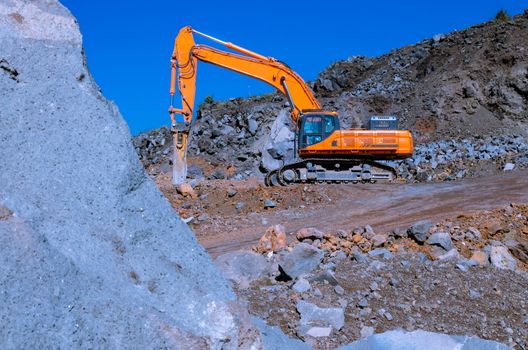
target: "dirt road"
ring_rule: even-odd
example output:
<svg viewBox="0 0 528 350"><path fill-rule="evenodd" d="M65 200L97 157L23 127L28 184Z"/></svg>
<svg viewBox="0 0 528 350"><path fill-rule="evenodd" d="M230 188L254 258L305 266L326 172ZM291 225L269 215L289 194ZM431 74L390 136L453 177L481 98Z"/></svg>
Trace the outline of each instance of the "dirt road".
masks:
<svg viewBox="0 0 528 350"><path fill-rule="evenodd" d="M470 179L454 182L408 184L314 185L310 186L323 186L321 192L326 199L323 203L285 209L278 208L268 212L251 213L247 215L220 219L194 229L200 242L214 256L230 251L247 248L255 244L269 226L275 224L283 224L289 233L303 227L315 227L325 231L341 229L351 229L356 226L370 224L375 231L382 232L399 227L407 227L416 221L423 219L440 220L451 216L478 210L493 209L513 202L524 203L528 202L528 171L518 171L484 178Z"/></svg>

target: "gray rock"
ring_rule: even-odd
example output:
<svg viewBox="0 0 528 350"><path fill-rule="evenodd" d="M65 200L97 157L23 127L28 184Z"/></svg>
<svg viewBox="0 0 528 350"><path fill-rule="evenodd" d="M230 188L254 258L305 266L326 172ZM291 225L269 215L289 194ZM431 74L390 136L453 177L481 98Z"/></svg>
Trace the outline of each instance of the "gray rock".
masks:
<svg viewBox="0 0 528 350"><path fill-rule="evenodd" d="M282 162L273 158L268 152L269 151L265 150L262 153L260 166L261 165L262 170L269 171L274 170L279 168L282 166Z"/></svg>
<svg viewBox="0 0 528 350"><path fill-rule="evenodd" d="M358 305L358 306L362 308L365 308L369 305L367 299L363 298L359 300Z"/></svg>
<svg viewBox="0 0 528 350"><path fill-rule="evenodd" d="M334 287L334 291L339 295L343 295L345 292L344 288L339 285L338 285Z"/></svg>
<svg viewBox="0 0 528 350"><path fill-rule="evenodd" d="M296 232L296 237L299 241L303 241L305 239L311 239L313 240L318 239L322 239L324 235L325 234L321 231L315 228L311 227L307 228L302 228Z"/></svg>
<svg viewBox="0 0 528 350"><path fill-rule="evenodd" d="M364 230L363 234L362 234L365 238L370 239L375 235L375 233L373 229L370 225L366 225L364 228Z"/></svg>
<svg viewBox="0 0 528 350"><path fill-rule="evenodd" d="M206 213L202 213L204 214L199 215L197 219L198 221L203 222L209 220L209 215Z"/></svg>
<svg viewBox="0 0 528 350"><path fill-rule="evenodd" d="M437 259L441 261L453 260L457 260L461 257L460 256L456 248L454 248L443 254L437 257Z"/></svg>
<svg viewBox="0 0 528 350"><path fill-rule="evenodd" d="M227 192L228 197L233 197L239 192L235 189L228 189Z"/></svg>
<svg viewBox="0 0 528 350"><path fill-rule="evenodd" d="M205 178L204 173L202 168L196 165L189 165L187 171L187 176L192 179L196 179L200 180Z"/></svg>
<svg viewBox="0 0 528 350"><path fill-rule="evenodd" d="M238 210L240 210L244 208L245 207L245 203L243 202L237 202L235 205L235 209Z"/></svg>
<svg viewBox="0 0 528 350"><path fill-rule="evenodd" d="M225 171L222 169L217 169L213 171L209 177L210 180L219 179L224 179L226 178Z"/></svg>
<svg viewBox="0 0 528 350"><path fill-rule="evenodd" d="M242 286L242 287L246 287L254 280L264 276L267 271L269 271L270 267L265 257L259 254L249 251L238 251L221 255L215 259L214 263L224 278Z"/></svg>
<svg viewBox="0 0 528 350"><path fill-rule="evenodd" d="M15 214L0 221L0 320L0 349L87 348L124 348L128 349L225 347L233 349L240 343L256 347L261 341L245 310L236 305L236 299L226 280L219 275L209 256L155 185L146 175L132 144L129 130L115 105L104 98L87 68L77 22L66 9L55 0L9 0L0 5L0 57L19 73L14 80L0 68L0 203Z"/></svg>
<svg viewBox="0 0 528 350"><path fill-rule="evenodd" d="M332 328L333 327L312 327L307 331L305 335L313 337L327 337L331 334Z"/></svg>
<svg viewBox="0 0 528 350"><path fill-rule="evenodd" d="M381 261L375 260L369 263L369 267L375 270L379 270L384 269L387 265Z"/></svg>
<svg viewBox="0 0 528 350"><path fill-rule="evenodd" d="M277 206L276 202L270 199L265 199L263 205L265 209L272 208L276 207Z"/></svg>
<svg viewBox="0 0 528 350"><path fill-rule="evenodd" d="M515 164L511 163L506 163L504 166L503 170L506 171L510 171L514 169L515 168Z"/></svg>
<svg viewBox="0 0 528 350"><path fill-rule="evenodd" d="M299 336L304 336L309 329L315 326L325 327L330 326L335 330L340 330L344 325L344 310L341 308L321 308L315 305L298 299L296 307L301 317L299 324L298 330Z"/></svg>
<svg viewBox="0 0 528 350"><path fill-rule="evenodd" d="M366 338L374 334L374 330L375 331L373 327L365 326L363 326L360 331L360 338Z"/></svg>
<svg viewBox="0 0 528 350"><path fill-rule="evenodd" d="M262 344L265 350L282 350L286 349L297 350L309 350L312 348L303 342L297 339L293 339L288 337L277 327L267 325L264 321L259 318L255 317L251 317L251 321L257 326L262 336Z"/></svg>
<svg viewBox="0 0 528 350"><path fill-rule="evenodd" d="M0 220L6 220L13 215L13 212L9 209L1 205L0 206Z"/></svg>
<svg viewBox="0 0 528 350"><path fill-rule="evenodd" d="M352 258L358 262L359 263L368 263L369 261L366 255L358 251L352 253Z"/></svg>
<svg viewBox="0 0 528 350"><path fill-rule="evenodd" d="M310 282L307 280L303 278L299 278L294 284L292 287L293 290L298 293L303 293L309 291L311 288Z"/></svg>
<svg viewBox="0 0 528 350"><path fill-rule="evenodd" d="M294 132L290 130L291 119L288 110L284 109L279 112L279 113L272 125L271 130L267 142L261 152L263 153L268 153L272 158L277 160L279 159L288 162L294 158L293 151Z"/></svg>
<svg viewBox="0 0 528 350"><path fill-rule="evenodd" d="M378 249L374 249L368 252L368 256L371 257L378 257L380 256L385 259L389 259L389 258L393 257L393 253L391 253L388 249L384 248L376 248Z"/></svg>
<svg viewBox="0 0 528 350"><path fill-rule="evenodd" d="M375 234L372 238L372 243L374 247L378 247L382 246L387 242L388 238L389 237L385 234Z"/></svg>
<svg viewBox="0 0 528 350"><path fill-rule="evenodd" d="M432 222L429 220L423 220L417 222L411 226L411 227L408 231L408 235L416 241L420 243L424 243L426 240L429 230L432 226Z"/></svg>
<svg viewBox="0 0 528 350"><path fill-rule="evenodd" d="M377 282L373 281L369 286L369 287L371 291L375 291L379 290L379 286Z"/></svg>
<svg viewBox="0 0 528 350"><path fill-rule="evenodd" d="M338 285L338 282L336 278L334 273L330 270L325 270L321 272L313 275L311 275L307 278L310 282L314 281L321 282L325 282L325 281L334 286Z"/></svg>
<svg viewBox="0 0 528 350"><path fill-rule="evenodd" d="M248 127L251 134L253 135L257 132L259 125L259 124L256 120L252 119L249 119L248 123Z"/></svg>
<svg viewBox="0 0 528 350"><path fill-rule="evenodd" d="M310 272L316 268L322 260L324 256L324 252L321 250L305 243L299 243L294 247L292 251L285 254L279 262L280 267L285 274L291 278L296 278L302 275Z"/></svg>
<svg viewBox="0 0 528 350"><path fill-rule="evenodd" d="M472 240L477 240L482 238L482 236L479 230L473 227L468 227L467 231L465 233L465 239Z"/></svg>
<svg viewBox="0 0 528 350"><path fill-rule="evenodd" d="M330 256L329 261L335 262L347 259L348 257L346 253L341 250L337 250L337 251L331 253Z"/></svg>
<svg viewBox="0 0 528 350"><path fill-rule="evenodd" d="M448 251L452 249L453 249L453 245L450 234L446 232L436 232L431 235L427 241L428 244L432 245L436 245L441 247L445 250Z"/></svg>
<svg viewBox="0 0 528 350"><path fill-rule="evenodd" d="M502 269L511 270L515 270L517 265L516 261L513 257L509 252L508 248L504 246L491 246L490 258L491 264L495 267Z"/></svg>
<svg viewBox="0 0 528 350"><path fill-rule="evenodd" d="M477 337L463 336L455 336L418 330L412 332L408 332L401 330L393 330L384 333L371 335L367 338L356 341L338 348L340 350L421 350L425 349L434 350L508 350L512 349L507 346L497 342L481 339Z"/></svg>
<svg viewBox="0 0 528 350"><path fill-rule="evenodd" d="M468 272L469 268L468 264L461 263L457 263L459 264L456 264L456 267L462 271L464 272ZM469 259L468 261L470 261Z"/></svg>

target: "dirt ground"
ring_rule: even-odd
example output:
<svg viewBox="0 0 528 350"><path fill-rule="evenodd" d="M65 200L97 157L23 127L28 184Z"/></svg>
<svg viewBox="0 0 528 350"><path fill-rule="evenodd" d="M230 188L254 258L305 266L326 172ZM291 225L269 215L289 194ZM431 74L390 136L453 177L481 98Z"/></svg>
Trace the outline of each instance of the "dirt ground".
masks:
<svg viewBox="0 0 528 350"><path fill-rule="evenodd" d="M298 336L296 326L300 318L296 308L296 300L304 300L322 307L343 307L345 311L345 324L341 331L329 337L316 339L312 338L306 339L317 349L332 349L360 338L362 327L372 327L377 334L397 328L412 331L418 329L457 335L473 335L511 345L517 350L527 346L528 338L527 309L528 291L526 278L510 271L495 271L491 274L489 268L472 268L466 272L459 269L452 263L424 261L414 254L399 254L378 264L358 263L346 258L336 264L335 275L339 284L345 291L341 294L336 293L334 285L323 281L311 281L312 291L297 294L291 287L292 283L281 283L268 279L259 280L253 283L250 288L237 290L237 294L249 302L250 313L263 317L271 324L279 327L292 337ZM362 299L367 301L368 305L361 304Z"/></svg>
<svg viewBox="0 0 528 350"><path fill-rule="evenodd" d="M369 224L377 234L404 231L417 221L428 219L434 223L434 230L448 232L459 255L467 259L493 241L507 243L510 239L521 245L509 245L510 253L516 258L518 273L487 266L459 267L456 261L435 260L432 246L418 244L408 237L389 240L383 247L394 253L391 257L378 256L362 261L355 260L350 250L336 239L322 240L318 247L326 251L325 261L312 275L324 274L327 267L332 270L343 292L336 292L336 285L323 279L314 278L308 292L296 293L292 287L295 281L278 281L272 275L256 280L247 288L235 285L235 291L240 299L247 302L250 313L264 319L268 324L277 326L290 336L299 338L298 328L300 316L295 304L301 300L323 307L343 308L346 325L339 331L333 331L330 337L303 339L317 349L332 349L361 338L365 328L377 333L398 328L410 331L418 329L455 335L471 335L504 343L517 350L528 349L528 219L528 170L518 170L456 181L419 183L337 184L302 184L285 187L266 187L256 178L238 181L228 180L204 180L196 184L192 193L184 197L172 186L170 174L159 174L155 179L159 187L183 219L188 219L199 241L213 257L232 251L252 249L270 226L280 224L291 234L304 227L314 227L335 238L339 231L352 232ZM456 236L471 229L479 230L482 239L472 241ZM335 250L342 250L346 257L339 260L330 258ZM295 235L286 234L290 245L298 244ZM368 245L364 247L358 246L367 254L373 247ZM266 207L268 199L274 202L272 207Z"/></svg>
<svg viewBox="0 0 528 350"><path fill-rule="evenodd" d="M184 197L178 194L172 185L168 174L163 174L155 178L159 187L183 218L195 217L191 224L198 239L213 257L229 251L251 248L270 225L283 224L289 233L304 227L315 227L326 232L341 229L351 229L357 226L371 225L376 232L386 232L398 227L405 228L418 220L429 219L435 222L455 215L469 215L473 212L498 208L511 203L528 203L528 171L517 171L492 176L449 182L404 184L340 184L294 185L287 187L265 187L256 179L240 181L216 180L205 180L195 188L196 198ZM272 199L277 207L264 209L265 199Z"/></svg>

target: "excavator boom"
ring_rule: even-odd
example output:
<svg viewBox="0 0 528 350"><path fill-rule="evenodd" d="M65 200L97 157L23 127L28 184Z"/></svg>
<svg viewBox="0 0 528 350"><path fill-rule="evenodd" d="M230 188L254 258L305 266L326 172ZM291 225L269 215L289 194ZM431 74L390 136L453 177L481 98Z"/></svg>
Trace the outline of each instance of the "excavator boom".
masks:
<svg viewBox="0 0 528 350"><path fill-rule="evenodd" d="M285 64L271 57L266 57L231 43L223 41L194 30L190 27L184 27L180 31L176 39L171 61L171 105L170 109L173 125L175 122L174 113L179 113L183 115L185 124L190 124L192 120L196 83L197 61L206 62L260 80L273 86L287 97L290 103L292 117L295 123L303 110L320 110L321 106L303 79ZM203 36L223 45L228 48L239 52L243 55L219 50L209 46L195 44L193 33ZM182 100L182 109L175 109L172 104L176 88L176 79L178 83L178 87Z"/></svg>

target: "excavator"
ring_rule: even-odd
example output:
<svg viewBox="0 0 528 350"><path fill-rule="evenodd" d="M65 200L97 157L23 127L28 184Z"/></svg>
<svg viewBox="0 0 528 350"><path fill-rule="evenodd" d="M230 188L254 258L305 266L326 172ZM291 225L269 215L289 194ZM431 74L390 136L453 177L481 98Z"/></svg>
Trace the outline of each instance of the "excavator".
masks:
<svg viewBox="0 0 528 350"><path fill-rule="evenodd" d="M229 42L223 41L186 26L180 30L176 38L171 60L170 101L169 113L172 123L171 129L174 141L173 182L176 186L185 182L187 173L187 142L193 121L198 61L209 63L265 82L277 89L289 102L291 117L296 128L294 147L296 161L269 172L265 177L265 184L269 186L305 182L342 182L349 183L368 182L373 183L379 180L393 180L396 174L393 168L382 162L386 160L404 159L413 156L413 140L410 131L397 129L397 120L393 117L371 117L369 130L363 129L340 129L340 122L336 111L324 110L309 87L300 76L284 63L274 58L264 56ZM206 38L235 52L225 51L209 46L195 43L193 33ZM174 96L176 92L176 81L182 104L181 108L174 108ZM176 121L175 113L183 116L183 121Z"/></svg>

